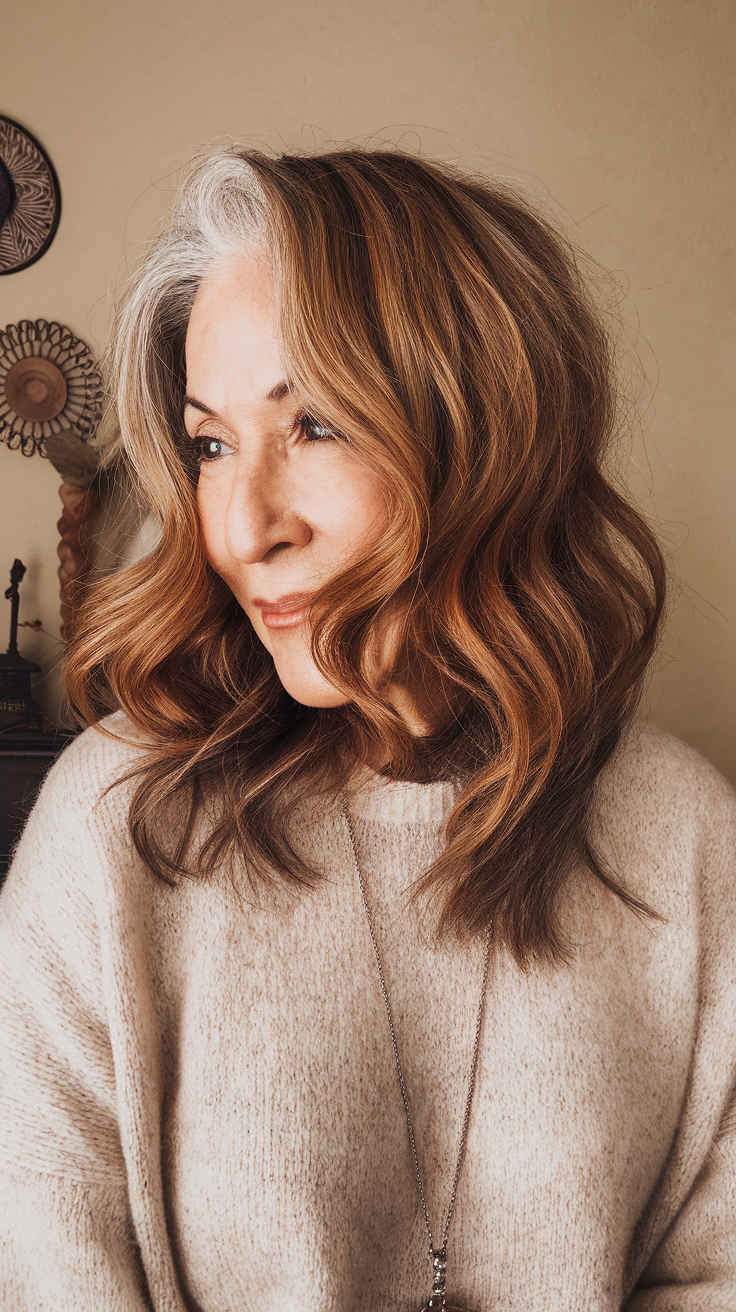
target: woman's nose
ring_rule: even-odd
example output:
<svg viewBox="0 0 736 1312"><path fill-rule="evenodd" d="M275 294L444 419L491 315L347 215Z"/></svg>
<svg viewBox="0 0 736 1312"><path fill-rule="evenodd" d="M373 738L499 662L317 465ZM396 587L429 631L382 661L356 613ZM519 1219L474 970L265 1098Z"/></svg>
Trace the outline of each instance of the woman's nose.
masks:
<svg viewBox="0 0 736 1312"><path fill-rule="evenodd" d="M226 549L233 560L242 564L254 564L262 561L270 554L288 547L301 547L308 543L312 535L310 525L297 508L283 458L276 454L255 459L238 459L225 512L224 534Z"/></svg>

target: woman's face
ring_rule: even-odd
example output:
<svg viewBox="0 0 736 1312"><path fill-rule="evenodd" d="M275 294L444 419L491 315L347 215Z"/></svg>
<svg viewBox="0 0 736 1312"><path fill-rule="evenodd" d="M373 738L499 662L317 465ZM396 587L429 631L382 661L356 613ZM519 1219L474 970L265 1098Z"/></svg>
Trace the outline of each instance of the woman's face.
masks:
<svg viewBox="0 0 736 1312"><path fill-rule="evenodd" d="M312 659L305 608L311 595L381 534L387 518L383 484L344 442L313 424L289 392L278 348L273 281L266 261L245 255L232 258L203 281L192 310L186 341L187 395L185 425L201 456L198 505L208 560L234 593L271 656L282 684L295 700L310 706L335 706L347 699L320 674Z"/></svg>

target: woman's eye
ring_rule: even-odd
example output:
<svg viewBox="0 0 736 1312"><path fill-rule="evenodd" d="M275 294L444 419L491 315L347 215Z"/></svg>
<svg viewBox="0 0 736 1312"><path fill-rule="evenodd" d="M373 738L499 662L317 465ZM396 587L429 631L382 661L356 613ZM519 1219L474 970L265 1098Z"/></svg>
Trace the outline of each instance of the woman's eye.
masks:
<svg viewBox="0 0 736 1312"><path fill-rule="evenodd" d="M216 460L232 450L223 440L209 435L203 435L197 440L199 462L206 462Z"/></svg>
<svg viewBox="0 0 736 1312"><path fill-rule="evenodd" d="M314 442L319 441L335 440L337 435L332 431L321 425L315 420L307 415L303 415L300 420L300 424L306 441Z"/></svg>

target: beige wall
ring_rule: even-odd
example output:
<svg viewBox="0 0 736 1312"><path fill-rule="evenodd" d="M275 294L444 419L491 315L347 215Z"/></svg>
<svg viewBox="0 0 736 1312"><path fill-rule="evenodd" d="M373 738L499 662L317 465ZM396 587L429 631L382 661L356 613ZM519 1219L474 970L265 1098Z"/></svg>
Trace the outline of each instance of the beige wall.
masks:
<svg viewBox="0 0 736 1312"><path fill-rule="evenodd" d="M736 782L734 456L733 285L733 96L736 14L732 0L358 0L270 0L257 5L250 0L27 0L4 9L0 111L24 123L46 146L59 172L63 198L62 225L48 254L31 269L0 279L0 324L36 317L59 318L98 350L108 322L108 289L170 202L172 170L199 144L226 133L279 148L376 137L518 179L563 216L577 242L621 280L626 345L646 370L644 433L632 441L628 474L635 493L657 526L680 582L650 702L655 720L697 746ZM58 634L55 568L57 477L49 464L0 448L0 584L15 554L29 565L21 618L41 619L49 633ZM56 704L54 663L58 649L51 638L22 629L24 652L44 660L49 671L41 692L50 711Z"/></svg>

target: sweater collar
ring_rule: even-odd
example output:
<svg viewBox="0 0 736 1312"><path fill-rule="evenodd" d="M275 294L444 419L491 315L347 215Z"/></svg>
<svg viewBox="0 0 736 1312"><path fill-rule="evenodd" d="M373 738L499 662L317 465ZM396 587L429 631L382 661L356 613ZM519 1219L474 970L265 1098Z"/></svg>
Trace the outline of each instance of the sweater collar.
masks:
<svg viewBox="0 0 736 1312"><path fill-rule="evenodd" d="M449 781L443 781L426 784L387 780L364 765L355 771L348 793L351 815L361 820L393 825L398 824L417 823L435 826L444 823L460 791L460 785Z"/></svg>

